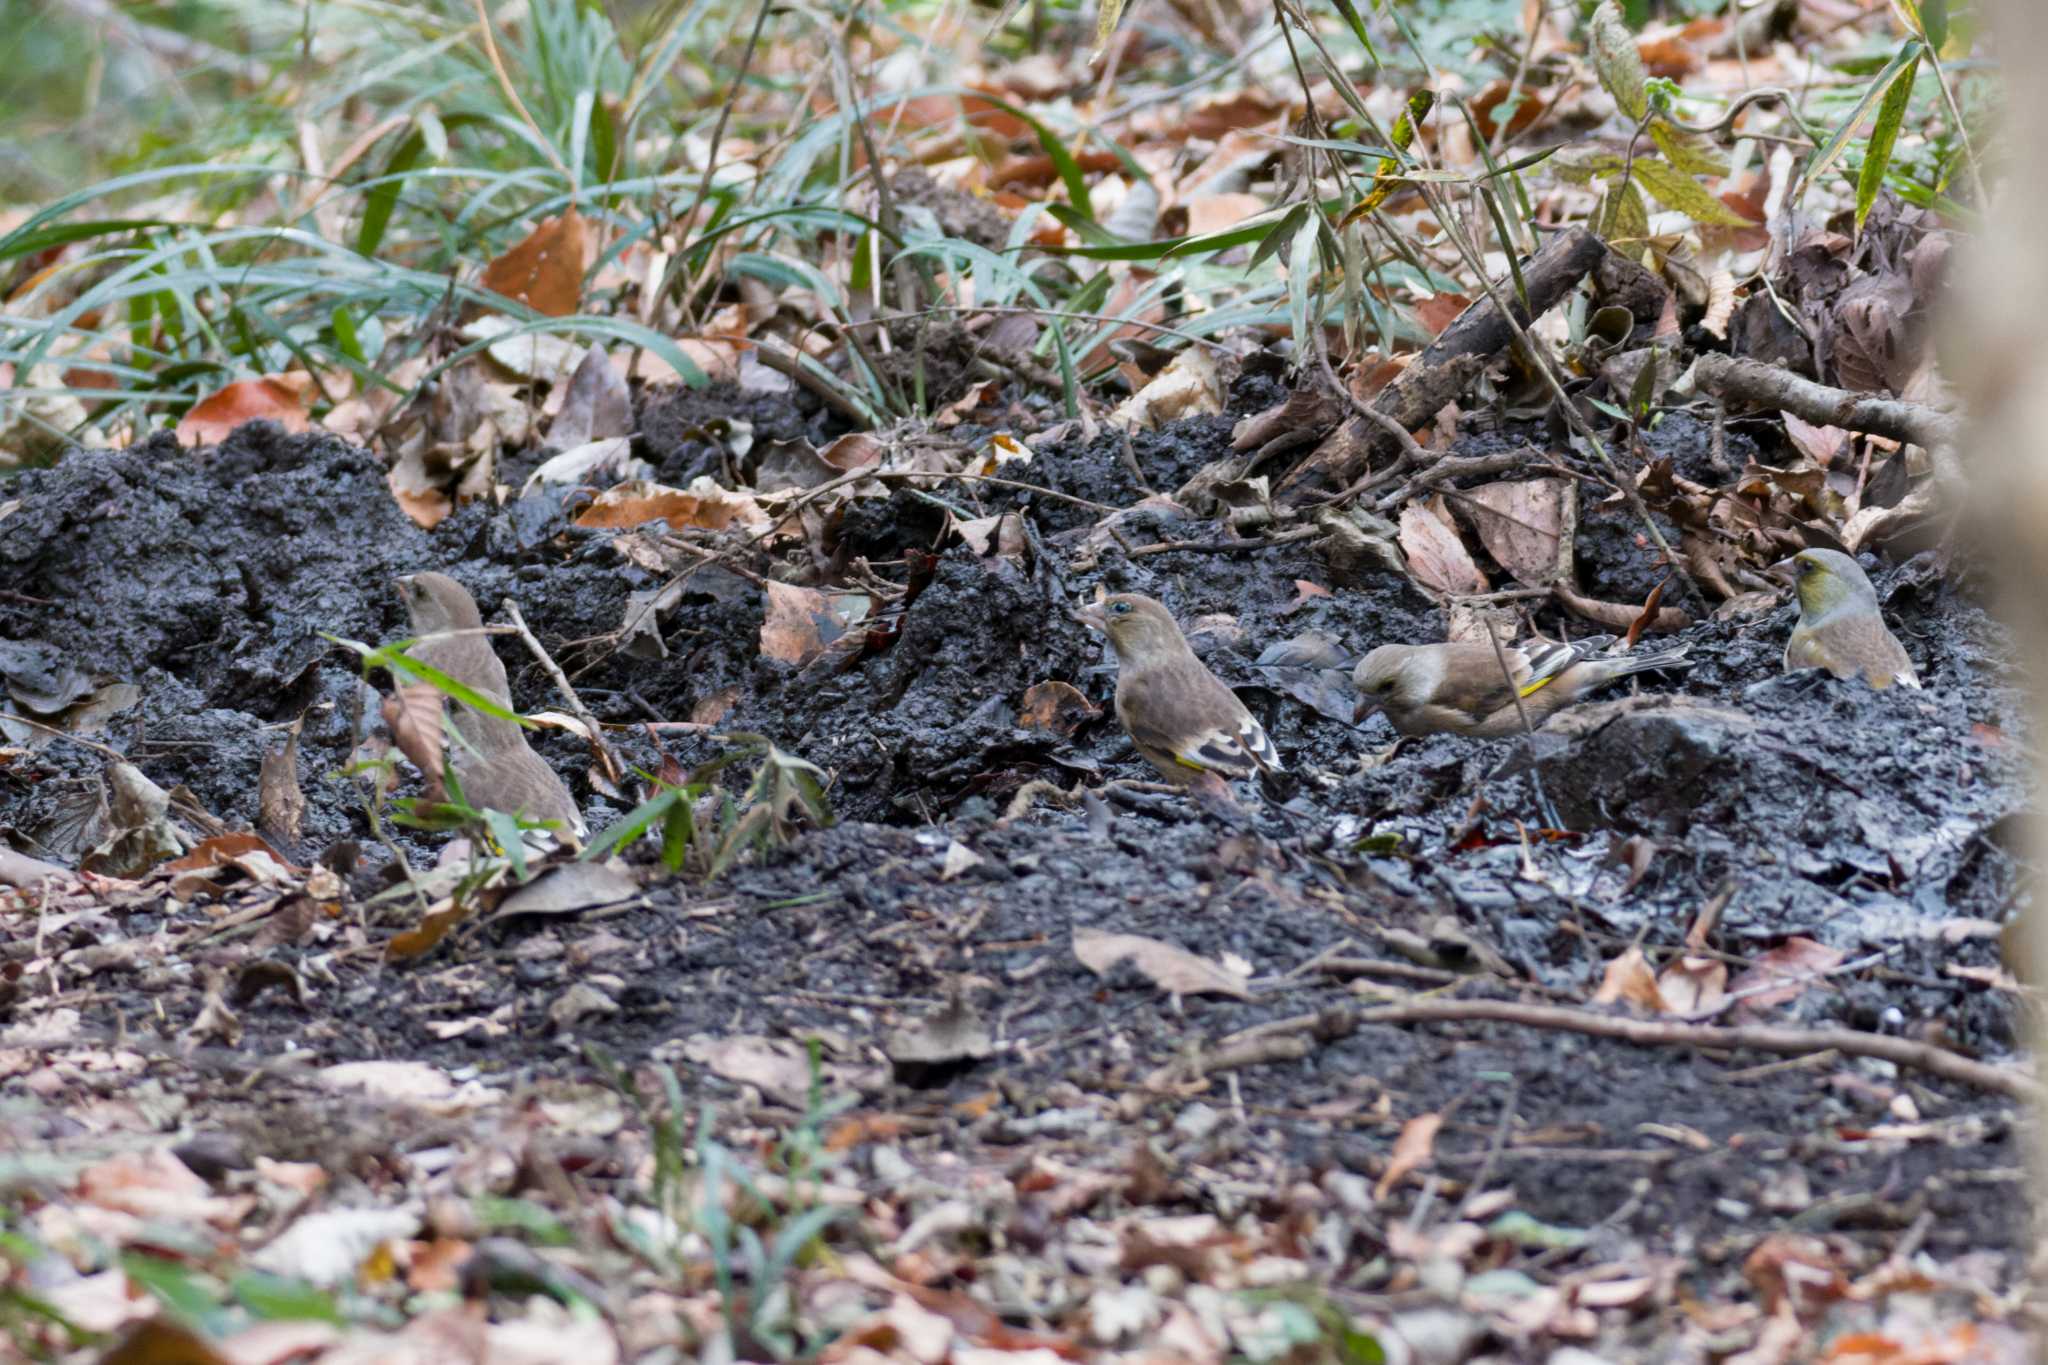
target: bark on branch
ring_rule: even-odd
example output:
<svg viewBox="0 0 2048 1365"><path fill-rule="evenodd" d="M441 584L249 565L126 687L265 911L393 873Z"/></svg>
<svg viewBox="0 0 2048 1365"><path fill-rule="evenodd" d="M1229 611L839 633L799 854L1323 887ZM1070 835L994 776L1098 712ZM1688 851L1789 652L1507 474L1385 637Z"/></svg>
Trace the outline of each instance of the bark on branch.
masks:
<svg viewBox="0 0 2048 1365"><path fill-rule="evenodd" d="M1491 357L1508 347L1515 333L1509 319L1486 297L1474 302L1392 383L1373 400L1371 407L1404 431L1423 425L1460 394L1471 377L1471 359ZM1373 454L1392 448L1393 439L1378 423L1354 414L1283 478L1275 494L1284 502L1297 503L1350 486L1364 470ZM1598 264L1606 247L1583 226L1557 234L1526 262L1521 273L1528 290L1529 313L1517 303L1513 310L1524 327L1556 305ZM1494 292L1508 298L1513 296L1511 281Z"/></svg>
<svg viewBox="0 0 2048 1365"><path fill-rule="evenodd" d="M1727 401L1787 411L1807 422L1861 432L1918 445L1930 451L1954 449L1960 434L1959 418L1925 405L1849 391L1820 384L1783 369L1756 361L1710 353L1699 356L1693 374L1701 390Z"/></svg>

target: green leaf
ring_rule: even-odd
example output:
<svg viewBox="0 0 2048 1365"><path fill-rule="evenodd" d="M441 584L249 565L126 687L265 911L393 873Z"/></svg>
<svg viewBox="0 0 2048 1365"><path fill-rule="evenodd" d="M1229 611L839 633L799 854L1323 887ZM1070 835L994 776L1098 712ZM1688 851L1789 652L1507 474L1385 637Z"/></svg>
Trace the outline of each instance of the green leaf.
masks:
<svg viewBox="0 0 2048 1365"><path fill-rule="evenodd" d="M1910 65L1915 66L1924 49L1917 39L1908 39L1873 81L1844 120L1810 161L1801 179L1801 185L1816 182L1839 159L1872 107L1888 93L1894 80Z"/></svg>
<svg viewBox="0 0 2048 1365"><path fill-rule="evenodd" d="M1373 45L1368 31L1352 0L1334 0L1335 5L1353 35L1360 44L1375 67L1380 66L1381 62Z"/></svg>
<svg viewBox="0 0 2048 1365"><path fill-rule="evenodd" d="M1638 157L1633 167L1634 181L1666 207L1682 212L1699 224L1735 227L1749 226L1749 220L1729 208L1697 181L1677 168L1655 157Z"/></svg>
<svg viewBox="0 0 2048 1365"><path fill-rule="evenodd" d="M1692 176L1725 176L1729 169L1728 160L1704 138L1683 132L1661 118L1652 122L1649 129L1651 139L1669 162L1678 169Z"/></svg>
<svg viewBox="0 0 2048 1365"><path fill-rule="evenodd" d="M197 1325L211 1335L218 1335L217 1329L223 1326L225 1317L213 1291L201 1281L199 1273L183 1263L148 1254L129 1252L119 1258L120 1267L129 1279L140 1285L184 1321Z"/></svg>
<svg viewBox="0 0 2048 1365"><path fill-rule="evenodd" d="M683 867L695 838L694 817L690 802L686 799L679 799L673 802L663 823L662 856L664 864L671 871L678 871Z"/></svg>
<svg viewBox="0 0 2048 1365"><path fill-rule="evenodd" d="M1920 9L1921 35L1937 54L1947 45L1949 24L1949 0L1923 0Z"/></svg>
<svg viewBox="0 0 2048 1365"><path fill-rule="evenodd" d="M329 1293L304 1281L255 1271L246 1271L236 1276L229 1285L231 1295L257 1319L269 1321L286 1320L316 1320L343 1326L345 1318Z"/></svg>
<svg viewBox="0 0 2048 1365"><path fill-rule="evenodd" d="M1268 258L1280 250L1289 247L1295 235L1306 222L1308 208L1307 204L1297 204L1276 224L1260 243L1253 255L1247 270L1248 275L1254 271Z"/></svg>
<svg viewBox="0 0 2048 1365"><path fill-rule="evenodd" d="M1892 81L1879 108L1878 115L1865 151L1857 182L1855 224L1859 233L1883 184L1898 134L1910 104L1919 58L1918 53Z"/></svg>
<svg viewBox="0 0 2048 1365"><path fill-rule="evenodd" d="M365 257L374 255L388 228L408 173L427 153L431 141L445 149L446 130L468 124L488 122L484 114L452 113L444 116L415 120L416 126L395 149L366 195L363 216L358 228L356 250Z"/></svg>
<svg viewBox="0 0 2048 1365"><path fill-rule="evenodd" d="M684 789L668 787L643 802L621 820L601 832L579 855L579 860L588 861L608 856L626 843L642 835L684 798Z"/></svg>
<svg viewBox="0 0 2048 1365"><path fill-rule="evenodd" d="M1588 34L1591 59L1602 84L1614 98L1622 113L1639 124L1648 112L1647 73L1630 30L1614 0L1603 0L1588 21Z"/></svg>
<svg viewBox="0 0 2048 1365"><path fill-rule="evenodd" d="M337 346L347 356L358 364L368 365L368 359L362 347L352 314L345 305L336 304L331 312L331 322Z"/></svg>

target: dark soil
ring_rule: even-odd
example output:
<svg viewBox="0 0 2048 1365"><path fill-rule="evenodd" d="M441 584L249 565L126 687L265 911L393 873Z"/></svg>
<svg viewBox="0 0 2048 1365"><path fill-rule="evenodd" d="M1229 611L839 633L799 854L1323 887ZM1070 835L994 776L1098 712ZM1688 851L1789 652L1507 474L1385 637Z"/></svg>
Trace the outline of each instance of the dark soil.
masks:
<svg viewBox="0 0 2048 1365"><path fill-rule="evenodd" d="M408 968L349 957L305 1008L272 991L245 1008L249 1053L311 1047L324 1059L419 1057L507 1078L582 1067L582 1047L679 1061L694 1097L731 1099L733 1088L677 1051L704 1036L824 1037L833 1075L877 1106L931 1116L942 1142L1004 1144L1081 1092L1122 1097L1175 1176L1198 1167L1249 1165L1277 1188L1334 1169L1378 1175L1403 1120L1447 1111L1436 1169L1460 1182L1490 1158L1531 1215L1686 1258L1690 1272L1726 1290L1759 1233L1789 1224L1866 1239L1874 1250L1926 1211L1934 1249L2019 1249L2027 1220L2010 1101L1851 1058L1758 1069L1776 1059L1637 1047L1504 1025L1369 1027L1325 1039L1302 1060L1252 1066L1175 1093L1143 1088L1159 1069L1250 1025L1355 1003L1352 986L1309 967L1322 954L1388 959L1435 942L1439 965L1499 964L1465 992L1589 998L1607 964L1635 942L1663 965L1717 892L1729 897L1708 949L1741 966L1798 935L1868 961L1768 1013L1773 1019L1928 1035L1993 1059L2013 1051L2011 998L1951 968L1992 968L2016 880L2007 822L2021 802L2022 747L2001 632L1928 558L1875 574L1927 690L1882 692L1778 670L1791 610L1691 627L1692 671L1645 685L1681 700L1603 706L1566 738L1538 737L1533 782L1524 742L1393 741L1380 720L1355 731L1278 691L1254 663L1263 645L1315 631L1349 654L1384 641L1442 638L1438 612L1400 576L1341 576L1308 547L1124 558L1113 539L1080 556L1097 513L1014 491L947 487L970 511L1024 510L1029 544L1014 560L947 548L886 649L796 669L760 656L761 592L739 577L707 573L664 628L665 659L630 658L609 646L629 594L659 585L553 506L470 507L425 534L394 509L375 459L336 440L255 426L196 456L163 439L123 452L77 454L6 489L22 506L0 520L0 639L43 642L84 674L141 684L144 701L97 737L233 825L256 818L257 757L303 714L304 860L343 838L370 843L357 787L339 775L367 705L354 659L322 633L375 643L403 633L392 575L445 567L490 607L509 594L603 720L677 719L730 690L724 728L758 732L829 771L838 823L709 885L652 877L645 898L603 918L525 917L471 929ZM1268 725L1291 771L1237 821L1167 798L1096 799L1000 818L1023 785L1150 777L1108 718L1065 740L1015 723L1025 689L1058 678L1107 705L1114 668L1068 609L1099 586L1156 593ZM1079 927L1145 935L1251 967L1254 999L1169 998L1127 965L1097 979L1069 946ZM29 852L66 861L61 812L102 758L62 741L0 763L0 832ZM885 1035L959 995L988 1022L997 1054L906 1083L875 1069ZM1114 433L1038 452L1028 478L1079 498L1124 507L1141 498ZM941 514L901 492L849 510L840 529L876 564L935 546ZM1227 449L1229 421L1209 418L1133 442L1148 483L1164 492ZM1619 601L1647 590L1647 551L1618 523L1584 539L1581 579ZM670 482L718 467L680 407L647 440ZM548 1009L597 961L618 1011L558 1032ZM580 744L557 733L541 745L603 827L623 808L589 791ZM152 1025L174 1034L197 1014L202 994L189 979L150 1001ZM557 703L530 657L499 639L519 705ZM1123 542L1217 538L1215 523L1130 520ZM509 1033L438 1037L433 1018L502 1008ZM824 435L784 401L752 414L756 436ZM135 1007L118 994L84 1009L84 1026L112 1031ZM1863 1138L1913 1110L1927 1126L1918 1141ZM666 736L685 766L720 750L709 735ZM661 761L643 730L619 732L629 760ZM1629 885L1628 839L1655 843L1640 881ZM1005 1099L980 1119L949 1106L993 1089ZM403 912L379 908L372 937L389 937ZM952 843L980 860L947 879Z"/></svg>

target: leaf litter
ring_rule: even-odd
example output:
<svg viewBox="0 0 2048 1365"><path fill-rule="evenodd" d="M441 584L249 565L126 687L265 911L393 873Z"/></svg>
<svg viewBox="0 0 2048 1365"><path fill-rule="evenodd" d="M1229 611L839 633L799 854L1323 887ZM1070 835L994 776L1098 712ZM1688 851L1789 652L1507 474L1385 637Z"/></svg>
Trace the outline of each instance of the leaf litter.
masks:
<svg viewBox="0 0 2048 1365"><path fill-rule="evenodd" d="M1288 471L1346 420L1343 405L1302 401L1260 337L1156 360L1124 347L1128 403L1071 419L1000 373L932 361L934 429L869 430L769 365L704 391L649 389L603 348L471 316L454 333L482 348L408 408L344 413L361 447L306 429L305 388L252 379L193 406L180 437L72 456L13 482L1 523L1 826L38 857L9 893L0 1060L13 1150L47 1159L10 1226L40 1250L22 1278L81 1327L129 1334L108 1359L329 1351L340 1328L279 1344L279 1321L215 1320L197 1345L146 1305L252 1302L244 1264L295 1285L318 1320L341 1285L412 1320L346 1332L362 1349L589 1359L822 1351L824 1359L1275 1358L1309 1343L1468 1354L1484 1338L1626 1356L1650 1341L1769 1358L1824 1341L1999 1350L2027 1246L2012 1095L1852 1052L1763 1060L1492 1022L1374 1023L1370 1010L1431 999L1630 1006L1643 1026L1728 1012L1778 1028L1843 1028L2007 1059L2016 1015L1989 933L1900 935L1899 924L1998 923L2013 894L2022 755L1979 735L2025 735L1999 632L1919 525L1932 471L1896 441L1789 411L1701 422L1671 340L1680 318L1851 389L1923 393L1932 359L1914 320L1938 278L1943 229L1886 199L1859 227L1805 214L1776 287L1818 343L1802 358L1743 280L1776 168L1715 198L1693 147L1635 102L1646 76L1710 68L1713 28L1632 35L1598 18L1581 59L1538 16L1531 56L1584 64L1508 129L1579 119L1595 85L1651 130L1638 165L1588 160L1583 205L1659 252L1587 284L1578 373L1611 416L1619 472L1533 411L1521 360L1482 357L1357 505L1315 512ZM586 723L535 735L601 830L632 825L613 863L559 865L535 882L391 821L388 794L431 789L439 699L387 708L334 638L385 643L405 629L389 579L426 566L455 572L483 603L516 597L566 680L519 656L512 689L525 710L588 703L637 775L622 792L591 788ZM1676 632L1699 665L1655 695L1587 704L1526 746L1357 732L1344 702L1348 661L1373 644L1531 627ZM1298 772L1228 823L1152 792L1110 713L1114 666L1066 608L1102 587L1160 595ZM1887 552L1877 587L1931 688L1910 699L1778 672L1790 612L1761 569L1805 543ZM1163 204L1118 184L1130 222L1222 231L1263 205L1236 187L1289 105L1250 88L1199 109L1220 141ZM485 286L546 316L577 312L598 244L573 206L486 267ZM1487 307L1479 278L1402 295L1422 334L1453 339ZM287 727L297 747L296 804L258 775ZM1429 181L1388 174L1371 191L1398 216ZM1001 107L969 96L934 117L997 126ZM1017 158L1006 186L1061 177ZM1478 156L1431 121L1438 156Z"/></svg>

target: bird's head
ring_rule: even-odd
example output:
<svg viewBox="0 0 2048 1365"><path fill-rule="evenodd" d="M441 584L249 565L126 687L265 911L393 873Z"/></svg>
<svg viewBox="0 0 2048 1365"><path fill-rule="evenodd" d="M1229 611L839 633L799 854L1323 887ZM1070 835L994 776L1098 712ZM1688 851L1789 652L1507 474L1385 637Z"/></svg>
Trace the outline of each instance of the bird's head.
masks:
<svg viewBox="0 0 2048 1365"><path fill-rule="evenodd" d="M1809 617L1820 616L1846 604L1861 603L1875 607L1876 594L1866 575L1853 558L1836 550L1813 548L1800 552L1788 561L1802 614Z"/></svg>
<svg viewBox="0 0 2048 1365"><path fill-rule="evenodd" d="M1433 695L1440 680L1441 665L1432 652L1403 645L1391 644L1377 647L1363 657L1354 670L1353 683L1361 699L1353 723L1360 722L1376 710L1403 710L1420 705Z"/></svg>
<svg viewBox="0 0 2048 1365"><path fill-rule="evenodd" d="M457 581L445 574L429 571L400 577L395 581L398 593L408 612L413 631L420 636L449 631L480 628L483 624L479 610L473 598Z"/></svg>
<svg viewBox="0 0 2048 1365"><path fill-rule="evenodd" d="M1107 634L1122 664L1130 664L1144 661L1187 648L1184 637L1172 616L1160 602L1142 595L1126 593L1108 596L1075 612L1074 618Z"/></svg>

